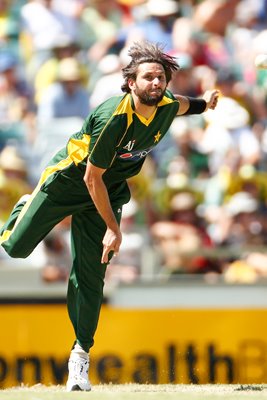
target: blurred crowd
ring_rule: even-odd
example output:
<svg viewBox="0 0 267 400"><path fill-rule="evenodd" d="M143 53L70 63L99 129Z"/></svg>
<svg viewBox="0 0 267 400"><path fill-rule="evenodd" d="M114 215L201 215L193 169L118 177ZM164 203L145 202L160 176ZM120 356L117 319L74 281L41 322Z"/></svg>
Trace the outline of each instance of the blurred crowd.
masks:
<svg viewBox="0 0 267 400"><path fill-rule="evenodd" d="M217 109L198 116L177 117L172 124L168 137L148 156L141 174L128 181L134 198L123 208L122 221L123 240L119 256L113 259L107 271L107 286L111 291L119 282L132 282L138 279L171 279L181 274L203 274L208 279L222 278L227 282L251 283L267 275L267 221L265 217L267 206L267 71L255 69L254 60L258 53L267 53L267 0L15 0L0 0L0 224L4 222L18 199L24 194L31 192L38 180L40 173L52 155L65 144L69 136L80 129L83 120L92 109L109 97L121 93L121 68L128 63L127 49L132 42L146 40L163 43L165 51L176 57L180 68L174 75L169 87L174 93L199 97L205 90L218 88L221 93ZM71 223L71 218L63 221L50 233L27 260L12 260L17 263L26 263L39 268L45 282L66 281L71 265L69 234ZM0 259L7 261L8 257L0 250Z"/></svg>

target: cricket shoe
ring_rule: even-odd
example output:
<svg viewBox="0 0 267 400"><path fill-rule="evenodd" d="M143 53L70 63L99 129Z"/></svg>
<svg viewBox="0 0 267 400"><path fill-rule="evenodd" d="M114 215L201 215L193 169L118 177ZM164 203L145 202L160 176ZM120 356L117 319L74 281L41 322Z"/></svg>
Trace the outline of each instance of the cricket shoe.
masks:
<svg viewBox="0 0 267 400"><path fill-rule="evenodd" d="M74 391L91 391L91 386L88 375L89 369L89 357L86 353L82 356L77 353L72 353L68 362L68 366L69 374L67 382L66 387L67 392Z"/></svg>

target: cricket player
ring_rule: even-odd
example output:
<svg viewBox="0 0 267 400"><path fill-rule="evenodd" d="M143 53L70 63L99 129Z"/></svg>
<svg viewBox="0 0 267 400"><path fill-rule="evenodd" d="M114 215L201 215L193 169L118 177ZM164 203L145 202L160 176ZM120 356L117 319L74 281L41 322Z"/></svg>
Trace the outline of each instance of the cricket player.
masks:
<svg viewBox="0 0 267 400"><path fill-rule="evenodd" d="M89 114L79 132L72 135L65 147L56 154L43 172L37 185L33 192L27 199L23 198L15 206L9 218L0 231L0 243L11 257L22 258L27 257L52 228L67 216L72 215L71 236L73 264L68 283L67 304L70 319L74 328L75 338L68 364L69 373L66 391L90 391L91 387L88 375L89 367L89 350L93 346L102 300L105 271L111 257L119 252L122 239L120 228L120 222L123 205L129 201L130 195L126 180L139 172L148 154L163 139L176 115L199 114L216 107L219 93L215 90L205 92L202 98L191 98L172 93L166 89L174 71L180 69L174 58L163 52L163 45L146 42L133 44L129 50L130 62L122 71L124 81L122 85L122 94L107 100Z"/></svg>

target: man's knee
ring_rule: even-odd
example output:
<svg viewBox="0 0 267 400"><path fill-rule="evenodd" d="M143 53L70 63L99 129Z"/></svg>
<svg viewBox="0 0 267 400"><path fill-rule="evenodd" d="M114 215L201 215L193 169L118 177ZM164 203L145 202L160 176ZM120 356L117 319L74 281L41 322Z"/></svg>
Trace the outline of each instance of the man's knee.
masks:
<svg viewBox="0 0 267 400"><path fill-rule="evenodd" d="M24 248L19 247L21 246L6 244L7 243L2 243L2 246L8 255L12 258L26 258L30 253Z"/></svg>

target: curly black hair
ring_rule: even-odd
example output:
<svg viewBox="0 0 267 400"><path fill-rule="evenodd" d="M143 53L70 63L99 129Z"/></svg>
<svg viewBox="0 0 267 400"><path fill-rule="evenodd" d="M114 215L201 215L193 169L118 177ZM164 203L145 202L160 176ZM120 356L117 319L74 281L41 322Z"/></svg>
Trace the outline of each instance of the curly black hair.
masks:
<svg viewBox="0 0 267 400"><path fill-rule="evenodd" d="M141 43L137 42L133 43L128 52L128 54L132 59L130 63L125 67L122 70L124 81L121 87L121 91L129 93L131 91L128 84L128 81L130 78L135 80L137 75L137 71L140 64L145 63L157 63L162 65L164 69L166 78L167 85L172 77L172 73L178 70L179 66L175 58L163 52L163 45L159 43L151 43L146 41Z"/></svg>

